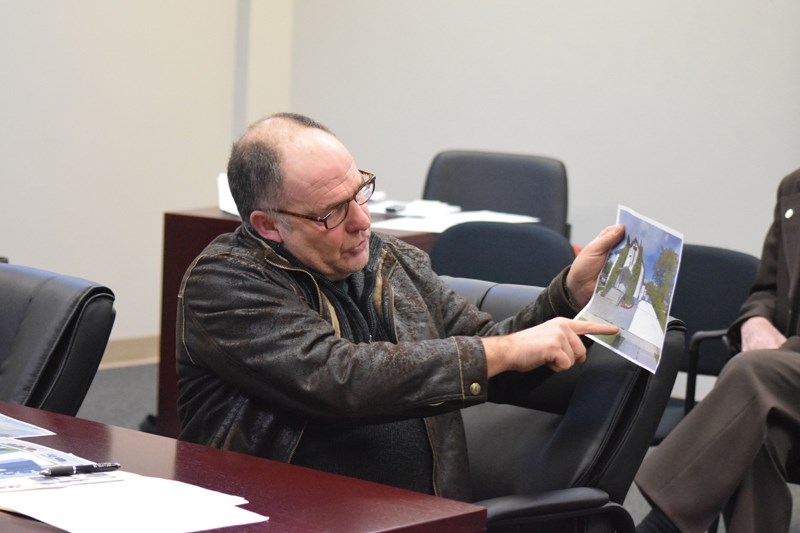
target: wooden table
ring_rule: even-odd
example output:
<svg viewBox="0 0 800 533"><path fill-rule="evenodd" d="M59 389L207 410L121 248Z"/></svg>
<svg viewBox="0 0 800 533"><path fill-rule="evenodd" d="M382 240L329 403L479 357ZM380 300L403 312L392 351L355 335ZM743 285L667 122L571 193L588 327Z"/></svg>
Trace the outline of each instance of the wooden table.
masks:
<svg viewBox="0 0 800 533"><path fill-rule="evenodd" d="M177 295L182 278L189 265L200 253L208 243L220 234L233 231L241 222L239 217L226 213L215 207L165 213L164 223L161 322L158 399L157 430L162 436L177 437L179 429L177 410L176 330ZM429 252L436 234L388 230L384 232L398 237ZM381 215L373 215L373 219L378 220Z"/></svg>
<svg viewBox="0 0 800 533"><path fill-rule="evenodd" d="M270 517L269 522L228 528L223 531L261 531L284 532L337 531L353 532L372 531L471 532L486 530L486 511L482 507L246 455L207 447L150 434L116 427L26 407L0 402L0 413L53 431L57 435L24 439L100 462L113 461L122 463L123 470L147 476L178 480L247 499L246 509ZM55 527L18 515L0 512L0 532L28 532L57 531ZM147 512L136 507L136 502L131 502L131 512Z"/></svg>

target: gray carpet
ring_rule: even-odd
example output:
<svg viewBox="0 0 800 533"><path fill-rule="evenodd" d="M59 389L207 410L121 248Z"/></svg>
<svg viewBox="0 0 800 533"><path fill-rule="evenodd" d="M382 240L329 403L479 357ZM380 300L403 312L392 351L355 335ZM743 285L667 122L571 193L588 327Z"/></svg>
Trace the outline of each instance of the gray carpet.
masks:
<svg viewBox="0 0 800 533"><path fill-rule="evenodd" d="M157 395L158 367L154 364L127 366L127 367L99 370L76 417L132 429L139 430L147 416L157 412Z"/></svg>
<svg viewBox="0 0 800 533"><path fill-rule="evenodd" d="M78 413L78 417L108 424L137 430L141 429L148 416L157 412L157 389L158 367L154 364L99 370ZM648 513L649 507L634 485L623 504L637 523ZM800 500L800 485L790 485L796 503L793 515L791 532L800 533L800 510L797 505ZM724 526L720 525L719 532L724 532Z"/></svg>

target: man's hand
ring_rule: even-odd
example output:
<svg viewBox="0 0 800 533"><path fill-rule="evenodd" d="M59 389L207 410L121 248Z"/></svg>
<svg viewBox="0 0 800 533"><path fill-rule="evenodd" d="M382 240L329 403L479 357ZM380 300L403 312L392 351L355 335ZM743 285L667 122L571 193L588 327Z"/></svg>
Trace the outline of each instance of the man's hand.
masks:
<svg viewBox="0 0 800 533"><path fill-rule="evenodd" d="M786 341L786 337L777 330L774 326L766 317L754 316L742 323L740 328L741 336L742 351L746 351L760 349L776 349L783 345Z"/></svg>
<svg viewBox="0 0 800 533"><path fill-rule="evenodd" d="M583 248L574 261L567 275L566 285L572 300L577 307L582 308L588 303L593 294L597 279L606 261L608 254L624 235L625 229L621 223L604 228L599 235Z"/></svg>
<svg viewBox="0 0 800 533"><path fill-rule="evenodd" d="M481 338L486 352L488 377L510 370L524 372L546 365L557 372L568 369L577 363L584 363L586 356L586 349L580 339L580 335L589 334L612 335L618 332L619 328L612 325L561 318L555 318L537 326L503 336Z"/></svg>

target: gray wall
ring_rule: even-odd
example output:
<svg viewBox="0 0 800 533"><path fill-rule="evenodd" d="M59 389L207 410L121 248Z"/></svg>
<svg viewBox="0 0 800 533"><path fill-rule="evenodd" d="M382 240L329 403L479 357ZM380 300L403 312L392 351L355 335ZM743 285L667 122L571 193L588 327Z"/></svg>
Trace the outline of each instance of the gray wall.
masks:
<svg viewBox="0 0 800 533"><path fill-rule="evenodd" d="M563 159L568 169L574 242L585 245L603 226L614 222L619 203L683 232L687 242L714 244L757 254L770 220L778 179L800 165L800 3L795 1L721 0L636 1L430 0L376 1L368 0L296 0L291 107L325 121L349 145L359 165L379 175L379 186L396 199L411 199L420 195L426 170L435 152L452 147L535 153Z"/></svg>

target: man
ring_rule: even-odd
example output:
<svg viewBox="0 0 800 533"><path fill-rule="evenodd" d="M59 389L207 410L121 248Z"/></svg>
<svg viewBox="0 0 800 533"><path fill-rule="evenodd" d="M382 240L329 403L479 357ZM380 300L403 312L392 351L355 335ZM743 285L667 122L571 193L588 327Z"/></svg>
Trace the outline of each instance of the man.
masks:
<svg viewBox="0 0 800 533"><path fill-rule="evenodd" d="M645 460L635 482L655 508L638 527L636 531L705 531L716 517L723 513L727 532L787 532L790 525L792 498L786 482L800 474L796 445L800 444L800 341L798 326L798 292L800 285L800 174L800 169L784 178L779 186L773 221L764 243L760 267L749 296L728 333L734 352L741 351L726 364L711 391Z"/></svg>
<svg viewBox="0 0 800 533"><path fill-rule="evenodd" d="M467 455L459 409L488 399L490 377L509 371L561 371L585 360L586 349L579 335L616 333L617 327L568 320L589 300L607 254L625 232L621 225L608 228L585 248L571 268L558 276L540 298L513 319L497 324L446 287L431 270L427 254L399 240L371 233L367 202L375 187L375 176L359 169L347 149L327 128L304 116L283 113L252 125L233 148L228 169L230 188L244 222L235 233L220 236L190 265L180 289L178 319L179 412L183 439L458 499L469 500Z"/></svg>

